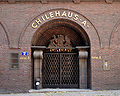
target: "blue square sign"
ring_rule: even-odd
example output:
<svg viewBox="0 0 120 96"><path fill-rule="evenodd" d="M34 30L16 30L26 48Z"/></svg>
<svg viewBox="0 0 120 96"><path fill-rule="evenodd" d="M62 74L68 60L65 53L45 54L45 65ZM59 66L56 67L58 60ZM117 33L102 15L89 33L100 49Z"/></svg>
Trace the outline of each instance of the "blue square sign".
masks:
<svg viewBox="0 0 120 96"><path fill-rule="evenodd" d="M23 57L24 56L27 56L27 52L22 52Z"/></svg>

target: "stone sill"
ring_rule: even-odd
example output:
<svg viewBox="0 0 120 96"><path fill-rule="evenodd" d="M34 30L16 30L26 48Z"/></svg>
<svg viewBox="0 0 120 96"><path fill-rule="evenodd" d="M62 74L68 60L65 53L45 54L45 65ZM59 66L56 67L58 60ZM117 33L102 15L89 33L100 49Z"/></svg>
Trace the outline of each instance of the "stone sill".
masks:
<svg viewBox="0 0 120 96"><path fill-rule="evenodd" d="M87 89L58 89L60 88L55 89L51 89L47 88L49 89L42 89L38 90L32 89L29 90L29 93L37 93L50 92L64 92L62 93L69 92L91 92L93 90Z"/></svg>

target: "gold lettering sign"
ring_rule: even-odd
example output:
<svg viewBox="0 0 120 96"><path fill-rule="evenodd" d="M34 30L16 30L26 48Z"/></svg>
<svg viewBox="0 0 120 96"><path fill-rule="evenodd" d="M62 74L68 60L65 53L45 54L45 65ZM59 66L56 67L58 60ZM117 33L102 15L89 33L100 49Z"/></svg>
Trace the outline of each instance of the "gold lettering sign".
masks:
<svg viewBox="0 0 120 96"><path fill-rule="evenodd" d="M72 52L72 49L64 49L60 48L62 49L50 49L50 52Z"/></svg>
<svg viewBox="0 0 120 96"><path fill-rule="evenodd" d="M20 57L21 60L25 60L30 59L29 55L28 57Z"/></svg>
<svg viewBox="0 0 120 96"><path fill-rule="evenodd" d="M49 13L46 13L34 20L32 24L32 28L35 29L39 27L39 25L45 22L47 22L45 21L56 17L69 18L75 21L78 21L79 20L81 24L82 26L83 24L83 26L88 28L89 26L87 23L87 21L80 18L79 15L73 12L64 10L58 10L54 11L50 11Z"/></svg>
<svg viewBox="0 0 120 96"><path fill-rule="evenodd" d="M92 59L102 59L102 57L100 56L94 56L96 57L92 57Z"/></svg>

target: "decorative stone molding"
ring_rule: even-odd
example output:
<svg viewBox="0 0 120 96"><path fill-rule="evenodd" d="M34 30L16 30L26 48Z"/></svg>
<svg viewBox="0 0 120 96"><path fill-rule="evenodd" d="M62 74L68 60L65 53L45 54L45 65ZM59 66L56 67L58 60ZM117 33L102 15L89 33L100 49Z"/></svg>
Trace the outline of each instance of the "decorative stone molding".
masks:
<svg viewBox="0 0 120 96"><path fill-rule="evenodd" d="M15 0L8 0L8 3L15 3Z"/></svg>
<svg viewBox="0 0 120 96"><path fill-rule="evenodd" d="M82 49L78 49L79 51L79 70L80 68L79 73L79 88L82 89L86 89L87 87L87 64L88 52L86 50Z"/></svg>
<svg viewBox="0 0 120 96"><path fill-rule="evenodd" d="M76 4L79 4L80 2L80 0L74 0L72 1Z"/></svg>
<svg viewBox="0 0 120 96"><path fill-rule="evenodd" d="M3 29L5 33L4 37L5 36L4 38L7 40L7 44L9 48L11 48L10 43L10 41L8 33L9 33L8 29L6 25L3 21L0 20L0 25ZM1 35L4 34L3 32Z"/></svg>
<svg viewBox="0 0 120 96"><path fill-rule="evenodd" d="M39 50L41 51L34 51L33 55L34 57L34 71L35 69L34 74L34 80L39 79L40 79L40 88L42 88L42 63L43 55L43 51Z"/></svg>
<svg viewBox="0 0 120 96"><path fill-rule="evenodd" d="M109 46L110 48L114 47L118 47L120 44L118 38L119 38L120 30L120 18L116 23L112 30L111 34L110 35L109 42Z"/></svg>
<svg viewBox="0 0 120 96"><path fill-rule="evenodd" d="M104 0L107 2L105 3L112 4L113 0Z"/></svg>
<svg viewBox="0 0 120 96"><path fill-rule="evenodd" d="M87 59L88 57L88 52L86 51L79 51L79 59Z"/></svg>
<svg viewBox="0 0 120 96"><path fill-rule="evenodd" d="M67 36L61 35L56 35L58 36L53 35L53 39L50 40L50 43L48 47L50 48L53 47L72 47L71 44L70 40Z"/></svg>
<svg viewBox="0 0 120 96"><path fill-rule="evenodd" d="M55 25L53 24L57 22L57 20L60 20L60 23L67 24L69 23L69 27L70 26L74 28L80 32L83 37L87 39L85 39L87 42L91 41L91 45L94 46L96 46L96 48L100 48L101 46L101 40L97 30L90 20L86 18L86 17L79 13L75 11L61 8L59 8L57 9L47 10L43 13L39 13L35 16L29 20L28 24L26 25L22 31L20 36L19 38L18 47L22 47L25 42L26 44L26 41L25 41L28 36L26 35L29 34L30 34L29 39L28 41L27 39L27 43L30 44L32 40L33 41L35 42L35 40L33 40L34 36L38 33L38 29L40 34L41 32L42 34L43 30L46 30L46 26L47 26L51 27ZM80 29L79 27L83 28L85 32L82 31L82 32L78 29ZM88 40L86 37L89 36L88 38L89 38ZM52 24L51 22L52 20ZM74 25L73 23L74 21ZM40 31L39 29L40 27ZM48 23L49 22L51 23ZM76 26L77 25L79 26ZM42 26L44 27L41 27ZM33 42L32 43L33 45Z"/></svg>
<svg viewBox="0 0 120 96"><path fill-rule="evenodd" d="M43 59L43 51L34 51L33 55L35 59L39 59L37 58Z"/></svg>

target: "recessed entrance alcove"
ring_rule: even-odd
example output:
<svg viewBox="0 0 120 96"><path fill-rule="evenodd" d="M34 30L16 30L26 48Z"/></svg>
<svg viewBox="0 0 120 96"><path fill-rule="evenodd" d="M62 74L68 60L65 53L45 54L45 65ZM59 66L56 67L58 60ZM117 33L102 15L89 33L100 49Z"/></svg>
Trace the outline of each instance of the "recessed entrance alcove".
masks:
<svg viewBox="0 0 120 96"><path fill-rule="evenodd" d="M33 77L33 88L35 88L35 83L37 79L40 83L40 89L47 88L71 88L86 89L90 88L91 77L90 58L90 41L88 36L82 27L74 22L70 20L64 19L55 19L57 20L52 20L44 24L35 32L33 36L31 45L32 51L33 71L32 73Z"/></svg>

